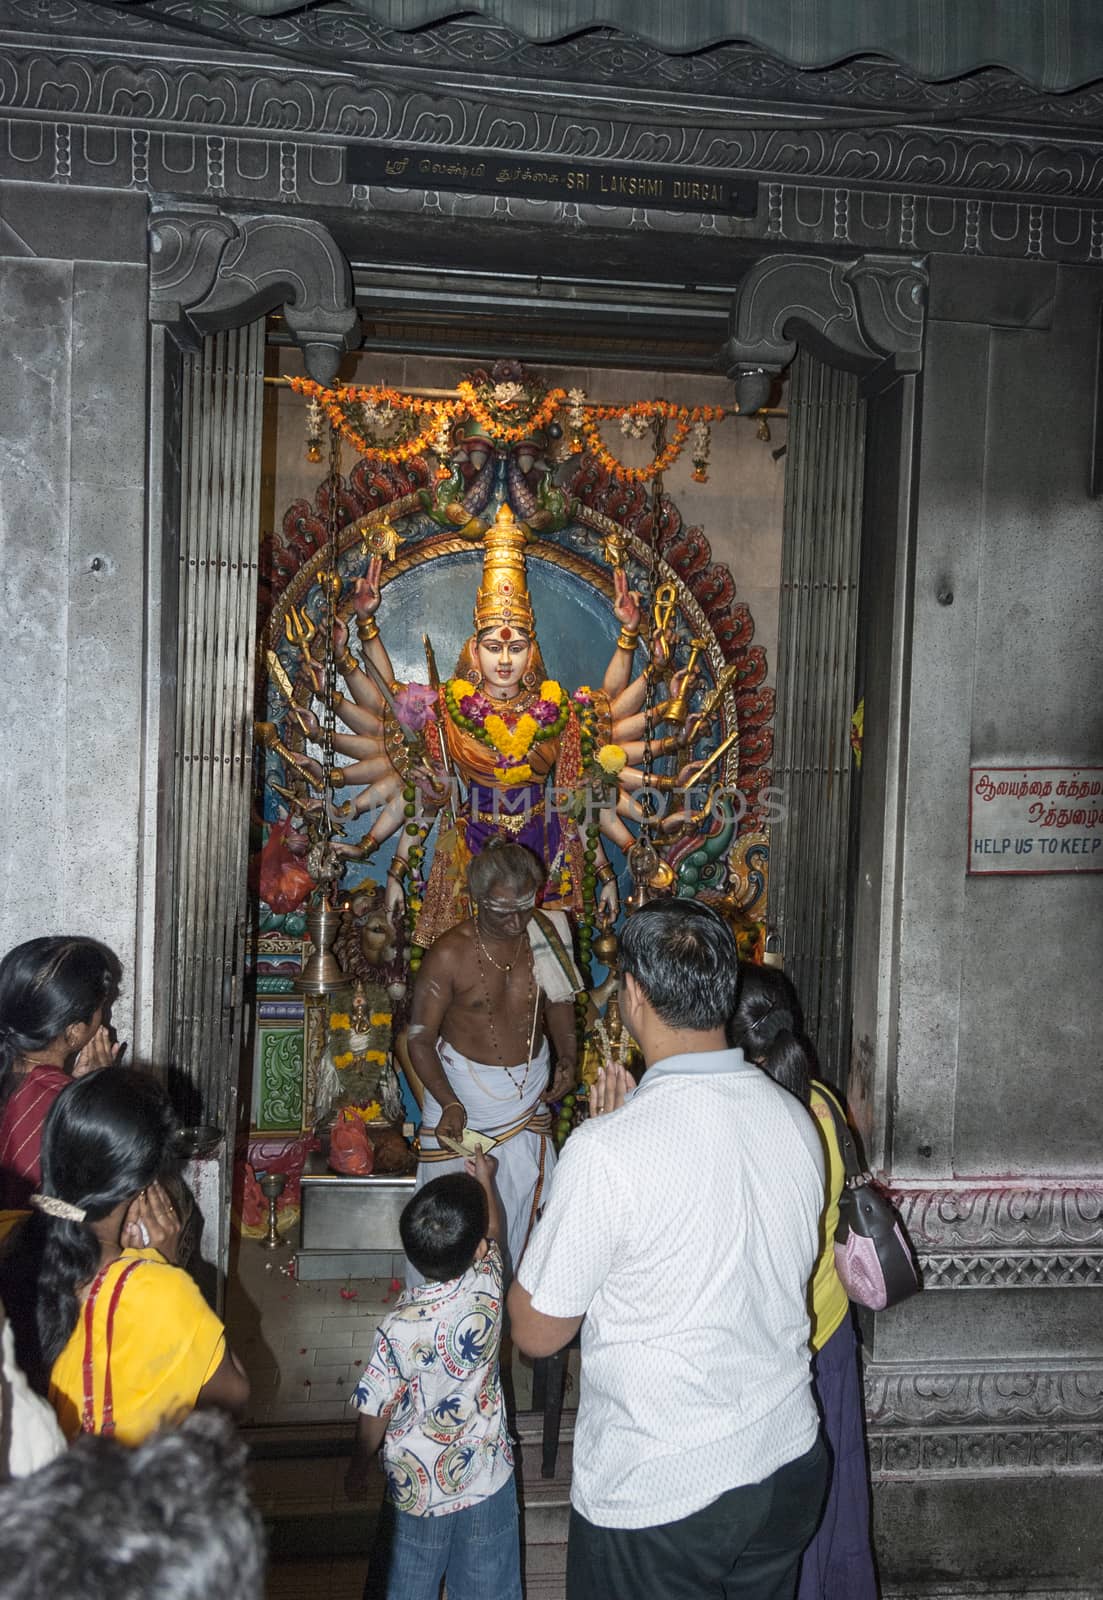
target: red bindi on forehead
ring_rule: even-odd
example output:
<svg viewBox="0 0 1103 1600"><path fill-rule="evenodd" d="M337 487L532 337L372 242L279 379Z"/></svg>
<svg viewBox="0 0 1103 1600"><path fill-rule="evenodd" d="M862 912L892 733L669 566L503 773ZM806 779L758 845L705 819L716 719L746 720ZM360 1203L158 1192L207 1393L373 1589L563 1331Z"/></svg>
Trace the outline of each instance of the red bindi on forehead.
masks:
<svg viewBox="0 0 1103 1600"><path fill-rule="evenodd" d="M509 641L513 636L511 630L508 626L503 626L500 632L500 636L503 641Z"/></svg>

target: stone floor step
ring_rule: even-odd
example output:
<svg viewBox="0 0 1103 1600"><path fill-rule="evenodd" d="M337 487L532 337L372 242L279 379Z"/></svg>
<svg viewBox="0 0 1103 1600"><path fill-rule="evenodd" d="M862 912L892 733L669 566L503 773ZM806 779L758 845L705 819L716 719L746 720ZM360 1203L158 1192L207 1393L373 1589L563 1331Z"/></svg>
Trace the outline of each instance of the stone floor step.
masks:
<svg viewBox="0 0 1103 1600"><path fill-rule="evenodd" d="M352 1441L348 1426L255 1427L243 1430L250 1452L253 1493L268 1530L271 1566L270 1594L279 1600L293 1592L297 1573L313 1578L328 1562L352 1573L351 1586L372 1545L379 1499L374 1492L367 1503L349 1504L343 1496L344 1472ZM541 1474L542 1418L524 1412L517 1421L520 1473L519 1493L523 1506L523 1557L527 1600L563 1600L573 1437L573 1413L563 1418L555 1477L546 1480ZM314 1592L312 1581L305 1581L302 1596ZM372 1489L382 1490L381 1480Z"/></svg>
<svg viewBox="0 0 1103 1600"><path fill-rule="evenodd" d="M545 1480L542 1473L542 1416L537 1412L518 1413L515 1430L518 1439L522 1492L526 1497L555 1498L557 1493L566 1494L569 1490L572 1468L575 1412L571 1411L563 1414L559 1435L559 1442L554 1477Z"/></svg>
<svg viewBox="0 0 1103 1600"><path fill-rule="evenodd" d="M533 1545L526 1543L523 1550L526 1575L529 1579L533 1578L562 1577L565 1570L566 1556L566 1544L551 1544Z"/></svg>
<svg viewBox="0 0 1103 1600"><path fill-rule="evenodd" d="M527 1489L538 1492L544 1487L554 1485L568 1491L570 1486L573 1458L573 1446L561 1445L557 1455L555 1472L552 1478L544 1478L542 1471L542 1459L539 1443L527 1446L522 1444L518 1451L521 1474L521 1482Z"/></svg>
<svg viewBox="0 0 1103 1600"><path fill-rule="evenodd" d="M565 1585L565 1558L564 1569L559 1573L534 1576L530 1575L526 1568L524 1585L526 1600L563 1600Z"/></svg>
<svg viewBox="0 0 1103 1600"><path fill-rule="evenodd" d="M527 1501L524 1507L523 1516L526 1547L530 1551L542 1546L566 1546L570 1508L568 1499L564 1497L560 1502Z"/></svg>

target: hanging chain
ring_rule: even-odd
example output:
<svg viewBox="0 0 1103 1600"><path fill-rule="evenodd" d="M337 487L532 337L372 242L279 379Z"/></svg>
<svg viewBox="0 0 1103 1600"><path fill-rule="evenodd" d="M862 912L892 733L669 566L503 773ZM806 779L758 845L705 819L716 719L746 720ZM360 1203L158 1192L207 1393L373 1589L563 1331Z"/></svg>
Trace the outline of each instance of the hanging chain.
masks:
<svg viewBox="0 0 1103 1600"><path fill-rule="evenodd" d="M323 715L321 725L322 763L325 776L325 839L331 840L335 831L332 810L332 794L331 775L334 763L337 689L337 669L334 640L338 616L340 581L338 570L338 511L340 476L341 442L338 429L331 425L330 434L327 510L327 552L324 597Z"/></svg>
<svg viewBox="0 0 1103 1600"><path fill-rule="evenodd" d="M656 703L656 685L660 678L652 657L646 666L643 769L645 791L649 786L653 771L655 757L652 743ZM661 471L652 479L651 498L651 534L648 575L651 604L655 601L659 535L663 493L663 477ZM660 456L666 445L666 419L661 414L653 418L652 426L655 458ZM649 806L649 818L640 828L649 839L653 839L655 830ZM652 651L655 644L654 631L650 642Z"/></svg>

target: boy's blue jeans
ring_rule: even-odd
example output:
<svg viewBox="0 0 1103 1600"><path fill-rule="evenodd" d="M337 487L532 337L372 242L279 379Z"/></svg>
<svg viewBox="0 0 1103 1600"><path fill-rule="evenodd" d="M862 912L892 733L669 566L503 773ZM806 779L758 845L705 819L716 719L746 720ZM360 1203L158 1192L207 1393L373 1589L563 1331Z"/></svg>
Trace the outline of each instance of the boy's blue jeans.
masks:
<svg viewBox="0 0 1103 1600"><path fill-rule="evenodd" d="M515 1484L512 1478L490 1498L464 1510L436 1516L415 1516L397 1510L387 1502L382 1506L364 1600L438 1600L441 1581L446 1574L449 1600L521 1600L518 1512Z"/></svg>

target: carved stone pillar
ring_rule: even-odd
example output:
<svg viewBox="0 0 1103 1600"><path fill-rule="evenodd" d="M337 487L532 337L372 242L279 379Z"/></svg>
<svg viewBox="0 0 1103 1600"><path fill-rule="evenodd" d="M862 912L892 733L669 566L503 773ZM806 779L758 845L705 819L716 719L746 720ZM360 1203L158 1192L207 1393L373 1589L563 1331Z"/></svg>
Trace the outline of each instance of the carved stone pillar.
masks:
<svg viewBox="0 0 1103 1600"><path fill-rule="evenodd" d="M869 374L888 360L898 371L917 370L921 364L927 274L922 261L887 255L867 255L848 261L828 257L782 254L765 257L746 275L733 298L729 338L721 352L742 410L753 411L765 403L772 380L793 360L799 342L831 366Z"/></svg>
<svg viewBox="0 0 1103 1600"><path fill-rule="evenodd" d="M282 305L287 327L303 351L307 371L318 383L332 383L341 355L359 345L359 330L349 265L325 226L296 215L229 216L212 207L176 208L154 213L150 225L150 321L168 325L181 343L195 348L204 335L238 327Z"/></svg>
<svg viewBox="0 0 1103 1600"><path fill-rule="evenodd" d="M868 256L852 261L781 254L758 262L734 296L725 360L742 407L757 407L799 348L861 375L868 417L862 576L865 724L859 845L850 1093L872 1158L893 1189L921 1261L925 1291L891 1312L865 1317L865 1386L879 1553L886 1597L1032 1594L1061 1600L1096 1592L1080 1578L1102 1568L1103 1533L1098 1516L1098 1475L1103 1469L1103 1350L1098 1296L1103 1283L1103 1180L1078 1170L1074 1139L1067 1126L1006 1151L1008 1116L988 1140L968 1144L958 1125L978 1117L977 1096L1015 1094L1001 1082L968 1076L979 1042L954 1013L938 1036L925 1024L923 979L913 982L925 938L932 967L960 965L953 866L927 853L928 871L941 873L947 906L932 930L923 921L922 885L900 865L926 807L944 818L954 769L948 764L929 779L917 765L923 730L942 718L957 741L963 784L970 739L978 739L968 677L975 657L971 638L961 649L962 672L943 676L945 700L934 706L909 692L933 648L949 651L945 602L918 589L916 574L945 530L962 563L980 543L969 497L985 479L984 415L968 385L985 370L986 316L1002 338L1014 320L993 290L943 295L941 315L927 323L927 264L902 257ZM842 471L831 418L820 421L823 501L801 501L810 554L792 600L798 614L820 579L814 550L830 541L830 509ZM926 440L938 427L963 432L962 416L948 420L947 403L963 399L974 448L955 479L957 500L946 505L947 454ZM1024 371L1038 355L1037 317L1015 353ZM1006 388L994 390L993 415L1014 412ZM917 632L916 611L926 602L936 621ZM1072 1070L1058 1055L1037 1070ZM780 675L791 646L782 627ZM957 320L972 315L976 324L963 334Z"/></svg>

